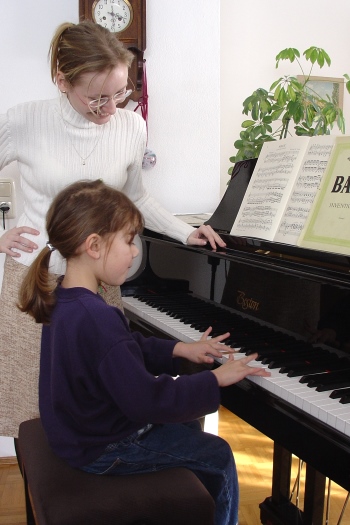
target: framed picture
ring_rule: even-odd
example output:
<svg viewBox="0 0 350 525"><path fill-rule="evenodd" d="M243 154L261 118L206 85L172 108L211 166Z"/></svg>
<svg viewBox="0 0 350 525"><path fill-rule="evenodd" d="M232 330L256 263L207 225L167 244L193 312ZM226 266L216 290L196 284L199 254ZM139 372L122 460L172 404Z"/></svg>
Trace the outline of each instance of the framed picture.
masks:
<svg viewBox="0 0 350 525"><path fill-rule="evenodd" d="M314 76L310 76L307 85L307 87L313 95L317 94L323 99L328 100L328 96L340 109L343 109L344 85L344 78L322 77ZM302 75L297 76L298 81L302 83L305 81L306 77Z"/></svg>

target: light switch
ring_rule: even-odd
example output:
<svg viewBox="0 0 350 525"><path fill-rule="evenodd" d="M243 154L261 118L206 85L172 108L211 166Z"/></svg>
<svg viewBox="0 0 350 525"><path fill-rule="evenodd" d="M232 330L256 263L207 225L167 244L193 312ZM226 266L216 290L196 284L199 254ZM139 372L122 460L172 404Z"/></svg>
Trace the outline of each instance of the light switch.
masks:
<svg viewBox="0 0 350 525"><path fill-rule="evenodd" d="M0 182L0 198L3 200L11 200L11 196L12 192L11 183L9 182Z"/></svg>

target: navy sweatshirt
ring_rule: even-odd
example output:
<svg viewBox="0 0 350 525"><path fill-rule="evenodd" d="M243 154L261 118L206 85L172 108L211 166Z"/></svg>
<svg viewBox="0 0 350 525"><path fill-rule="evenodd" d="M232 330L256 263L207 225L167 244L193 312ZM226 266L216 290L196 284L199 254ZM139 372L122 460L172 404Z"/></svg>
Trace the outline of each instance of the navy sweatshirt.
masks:
<svg viewBox="0 0 350 525"><path fill-rule="evenodd" d="M180 376L174 380L178 372L178 359L171 357L176 342L152 337L146 338L138 332L130 332L126 318L119 309L106 304L102 297L84 288L65 289L59 286L56 291L57 301L50 324L43 327L42 338L39 389L40 416L51 447L56 454L74 467L87 465L99 457L107 445L120 440L149 423L161 423L189 421L217 410L220 402L220 391L215 375L208 370L189 376Z"/></svg>

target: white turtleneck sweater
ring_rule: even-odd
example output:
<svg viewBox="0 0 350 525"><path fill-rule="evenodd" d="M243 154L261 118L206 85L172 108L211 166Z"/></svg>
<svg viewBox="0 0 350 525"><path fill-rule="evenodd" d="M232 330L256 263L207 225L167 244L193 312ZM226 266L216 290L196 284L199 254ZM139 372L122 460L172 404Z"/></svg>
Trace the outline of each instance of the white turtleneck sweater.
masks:
<svg viewBox="0 0 350 525"><path fill-rule="evenodd" d="M87 120L73 109L66 97L63 96L57 99L31 102L18 105L8 110L7 114L0 116L0 170L13 161L17 161L20 174L20 182L24 197L24 210L18 221L18 226L28 226L41 231L39 236L24 235L38 244L39 249L32 253L20 252L21 256L17 261L29 266L48 240L45 225L46 214L53 198L64 187L78 180L85 179L93 180L100 178L106 183L124 192L135 204L143 214L147 228L169 236L185 243L193 228L179 220L157 203L144 188L142 180L142 161L146 145L146 131L144 121L140 115L128 110L118 109L107 124L97 125ZM51 258L52 265L51 271L58 274L64 273L65 265L58 253L54 252Z"/></svg>

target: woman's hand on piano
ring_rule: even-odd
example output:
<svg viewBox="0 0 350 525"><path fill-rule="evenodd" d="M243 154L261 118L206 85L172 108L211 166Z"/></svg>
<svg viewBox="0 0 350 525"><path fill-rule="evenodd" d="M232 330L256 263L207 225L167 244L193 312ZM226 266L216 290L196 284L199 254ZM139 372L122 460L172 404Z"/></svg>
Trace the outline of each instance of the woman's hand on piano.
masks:
<svg viewBox="0 0 350 525"><path fill-rule="evenodd" d="M214 356L220 358L222 357L223 353L228 354L232 354L236 351L230 347L223 344L222 342L230 335L229 332L213 338L207 339L212 330L210 326L204 333L198 342L188 343L179 342L174 346L173 357L183 357L195 363L214 363Z"/></svg>
<svg viewBox="0 0 350 525"><path fill-rule="evenodd" d="M194 245L205 246L209 242L213 250L216 250L217 246L222 248L226 247L226 244L217 233L213 230L211 226L203 224L194 231L190 235L187 240L187 245Z"/></svg>
<svg viewBox="0 0 350 525"><path fill-rule="evenodd" d="M265 368L254 366L249 366L249 363L257 358L258 353L243 357L235 361L234 356L230 356L227 361L223 365L216 369L211 371L216 377L221 388L236 383L250 375L268 377L271 375Z"/></svg>
<svg viewBox="0 0 350 525"><path fill-rule="evenodd" d="M0 238L0 253L4 253L13 257L19 257L22 255L17 250L26 252L31 253L38 248L37 244L33 241L25 237L25 234L35 235L39 235L41 233L37 230L29 227L24 226L22 227L15 227L10 229L3 234Z"/></svg>

